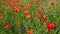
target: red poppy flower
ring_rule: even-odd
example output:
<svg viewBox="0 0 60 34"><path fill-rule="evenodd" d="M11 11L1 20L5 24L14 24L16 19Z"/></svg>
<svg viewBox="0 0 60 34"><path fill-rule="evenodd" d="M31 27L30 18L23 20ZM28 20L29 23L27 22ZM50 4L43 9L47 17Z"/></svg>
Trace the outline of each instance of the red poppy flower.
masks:
<svg viewBox="0 0 60 34"><path fill-rule="evenodd" d="M10 2L9 1L6 5L6 6L10 6Z"/></svg>
<svg viewBox="0 0 60 34"><path fill-rule="evenodd" d="M20 8L18 7L14 9L14 13L15 11L16 13L19 12Z"/></svg>
<svg viewBox="0 0 60 34"><path fill-rule="evenodd" d="M46 16L46 14L43 15L43 20L46 20L47 22L48 18Z"/></svg>
<svg viewBox="0 0 60 34"><path fill-rule="evenodd" d="M27 9L31 7L28 5L26 5L25 8L27 8Z"/></svg>
<svg viewBox="0 0 60 34"><path fill-rule="evenodd" d="M56 2L55 1L51 1L51 5L55 5Z"/></svg>
<svg viewBox="0 0 60 34"><path fill-rule="evenodd" d="M42 11L44 11L44 8L42 7L39 9Z"/></svg>
<svg viewBox="0 0 60 34"><path fill-rule="evenodd" d="M28 34L33 34L33 30L28 30Z"/></svg>
<svg viewBox="0 0 60 34"><path fill-rule="evenodd" d="M0 13L2 13L2 10L0 10Z"/></svg>
<svg viewBox="0 0 60 34"><path fill-rule="evenodd" d="M38 12L37 18L39 19L41 16L40 12L39 14Z"/></svg>
<svg viewBox="0 0 60 34"><path fill-rule="evenodd" d="M58 23L56 22L52 23L55 25L53 26L58 26Z"/></svg>
<svg viewBox="0 0 60 34"><path fill-rule="evenodd" d="M38 3L38 0L35 0L35 3Z"/></svg>
<svg viewBox="0 0 60 34"><path fill-rule="evenodd" d="M26 18L29 19L32 17L30 15L26 15Z"/></svg>
<svg viewBox="0 0 60 34"><path fill-rule="evenodd" d="M25 10L24 13L26 15L28 15L29 14L29 10Z"/></svg>
<svg viewBox="0 0 60 34"><path fill-rule="evenodd" d="M11 25L9 24L7 24L6 27L6 29L11 29Z"/></svg>
<svg viewBox="0 0 60 34"><path fill-rule="evenodd" d="M16 20L16 24L19 24L21 22L18 20Z"/></svg>
<svg viewBox="0 0 60 34"><path fill-rule="evenodd" d="M42 18L47 21L49 19L45 17L46 18Z"/></svg>
<svg viewBox="0 0 60 34"><path fill-rule="evenodd" d="M49 30L54 30L54 28L50 22L47 22L46 25Z"/></svg>

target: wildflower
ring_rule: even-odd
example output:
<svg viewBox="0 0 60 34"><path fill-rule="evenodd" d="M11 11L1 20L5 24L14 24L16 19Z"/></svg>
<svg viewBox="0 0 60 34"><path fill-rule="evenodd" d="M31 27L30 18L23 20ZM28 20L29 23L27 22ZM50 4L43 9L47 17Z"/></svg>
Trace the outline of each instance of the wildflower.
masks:
<svg viewBox="0 0 60 34"><path fill-rule="evenodd" d="M0 10L0 14L1 13L4 11Z"/></svg>
<svg viewBox="0 0 60 34"><path fill-rule="evenodd" d="M55 5L56 2L55 1L51 1L51 5Z"/></svg>
<svg viewBox="0 0 60 34"><path fill-rule="evenodd" d="M26 15L28 15L29 14L29 10L25 10L24 13Z"/></svg>
<svg viewBox="0 0 60 34"><path fill-rule="evenodd" d="M56 22L52 23L55 25L53 26L58 26L58 23Z"/></svg>
<svg viewBox="0 0 60 34"><path fill-rule="evenodd" d="M28 34L33 34L33 30L28 30Z"/></svg>
<svg viewBox="0 0 60 34"><path fill-rule="evenodd" d="M40 12L39 14L38 12L37 18L39 19L41 16Z"/></svg>
<svg viewBox="0 0 60 34"><path fill-rule="evenodd" d="M7 24L6 27L6 29L11 29L11 25L9 24Z"/></svg>
<svg viewBox="0 0 60 34"><path fill-rule="evenodd" d="M6 6L10 6L10 2L9 1L6 5Z"/></svg>
<svg viewBox="0 0 60 34"><path fill-rule="evenodd" d="M16 24L19 24L21 22L18 20L16 20Z"/></svg>
<svg viewBox="0 0 60 34"><path fill-rule="evenodd" d="M27 9L31 7L28 5L26 5L25 8L27 8Z"/></svg>
<svg viewBox="0 0 60 34"><path fill-rule="evenodd" d="M46 16L46 14L43 15L43 20L46 20L47 22L48 18Z"/></svg>
<svg viewBox="0 0 60 34"><path fill-rule="evenodd" d="M16 13L19 12L20 8L18 7L14 9L14 13L15 11Z"/></svg>
<svg viewBox="0 0 60 34"><path fill-rule="evenodd" d="M42 7L39 9L42 11L44 11L44 8Z"/></svg>
<svg viewBox="0 0 60 34"><path fill-rule="evenodd" d="M30 15L26 15L26 18L29 19L32 17Z"/></svg>
<svg viewBox="0 0 60 34"><path fill-rule="evenodd" d="M43 19L47 21L49 19L47 17L43 18Z"/></svg>
<svg viewBox="0 0 60 34"><path fill-rule="evenodd" d="M38 0L35 0L35 3L38 3Z"/></svg>
<svg viewBox="0 0 60 34"><path fill-rule="evenodd" d="M46 25L49 30L54 30L54 28L51 23L52 22L47 22Z"/></svg>

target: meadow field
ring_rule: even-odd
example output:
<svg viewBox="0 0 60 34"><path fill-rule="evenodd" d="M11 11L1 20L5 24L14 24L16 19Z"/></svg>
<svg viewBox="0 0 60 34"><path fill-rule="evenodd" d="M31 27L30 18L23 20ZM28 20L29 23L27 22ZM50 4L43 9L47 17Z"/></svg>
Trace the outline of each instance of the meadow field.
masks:
<svg viewBox="0 0 60 34"><path fill-rule="evenodd" d="M0 0L0 34L60 34L60 0Z"/></svg>

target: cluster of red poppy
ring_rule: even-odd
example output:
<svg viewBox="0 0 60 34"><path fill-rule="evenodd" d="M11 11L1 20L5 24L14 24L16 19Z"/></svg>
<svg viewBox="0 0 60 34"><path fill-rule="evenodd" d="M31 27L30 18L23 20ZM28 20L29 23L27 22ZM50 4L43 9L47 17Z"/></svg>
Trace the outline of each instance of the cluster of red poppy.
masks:
<svg viewBox="0 0 60 34"><path fill-rule="evenodd" d="M59 23L55 22L52 24L51 22L47 22L46 25L49 30L53 30L55 29L53 28L58 26L58 24Z"/></svg>
<svg viewBox="0 0 60 34"><path fill-rule="evenodd" d="M19 3L17 2L20 2L20 0L15 0L17 1L9 2L6 4L7 7L12 6L13 10L14 8L14 13L19 13L19 11L23 8L27 9L23 11L24 14L27 19L30 19L31 18L30 11L28 10L31 6L30 7L27 3L24 7L22 4L19 6L15 6ZM49 31L50 30L54 30L55 29L53 28L58 26L58 23L57 22L51 23L52 22L47 22L46 25ZM45 13L44 15L40 13L38 13L36 17L38 18L36 19L41 19L39 18L43 17L43 21L47 21L48 19L48 18ZM7 24L5 28L7 29L11 29L12 28L11 24ZM32 30L28 30L28 34L33 34L34 31ZM53 6L57 3L55 1L51 1L51 5ZM20 24L20 20L16 20L15 22L17 25ZM42 7L40 9L43 13L45 9L46 8ZM40 0L36 0L35 3L38 3L39 1ZM0 9L0 13L2 13L4 11ZM6 13L9 13L9 9L8 9ZM49 8L48 12L50 13L51 11ZM43 5L46 6L46 4Z"/></svg>

